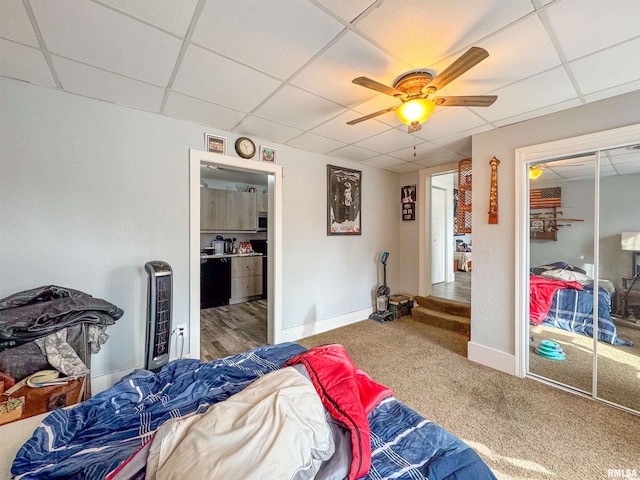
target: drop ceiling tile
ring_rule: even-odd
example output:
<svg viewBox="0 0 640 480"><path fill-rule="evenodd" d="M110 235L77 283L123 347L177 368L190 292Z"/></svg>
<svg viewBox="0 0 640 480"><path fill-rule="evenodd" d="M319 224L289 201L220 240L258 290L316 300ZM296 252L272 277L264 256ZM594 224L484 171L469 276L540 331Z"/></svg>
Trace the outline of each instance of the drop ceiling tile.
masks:
<svg viewBox="0 0 640 480"><path fill-rule="evenodd" d="M637 59L640 55L640 37L595 54L573 61L569 65L583 93L588 94L613 87L640 79L640 63L636 61L630 61L630 59Z"/></svg>
<svg viewBox="0 0 640 480"><path fill-rule="evenodd" d="M446 95L477 95L486 93L530 76L550 69L561 64L560 58L543 25L538 16L531 16L481 41L473 43L474 45L483 48L489 53L489 57L481 62L446 86ZM439 62L431 67L438 75L460 55L456 55Z"/></svg>
<svg viewBox="0 0 640 480"><path fill-rule="evenodd" d="M341 148L346 144L326 137L307 132L287 142L287 145L307 151L323 154Z"/></svg>
<svg viewBox="0 0 640 480"><path fill-rule="evenodd" d="M80 0L67 0L62 9L58 3L45 0L30 0L47 48L52 53L164 87L168 82L179 54L182 41L161 31L94 3Z"/></svg>
<svg viewBox="0 0 640 480"><path fill-rule="evenodd" d="M174 92L170 92L167 99L163 113L168 116L206 125L219 129L229 131L245 117L244 113Z"/></svg>
<svg viewBox="0 0 640 480"><path fill-rule="evenodd" d="M572 60L629 39L638 35L638 20L640 16L640 2L633 0L617 0L613 2L608 2L589 0L564 0L547 7L546 14L549 22L567 59ZM595 72L603 71L599 69Z"/></svg>
<svg viewBox="0 0 640 480"><path fill-rule="evenodd" d="M578 106L582 104L578 98L573 98L573 99L537 109L534 109L523 114L517 115L493 122L496 126L500 127L517 123L530 119L539 117Z"/></svg>
<svg viewBox="0 0 640 480"><path fill-rule="evenodd" d="M530 2L506 0L487 0L480 2L451 2L433 1L425 5L424 0L405 0L401 2L384 2L356 24L356 27L379 44L416 68L430 65L450 54L467 47L489 34L532 12L534 8Z"/></svg>
<svg viewBox="0 0 640 480"><path fill-rule="evenodd" d="M366 76L388 85L392 85L394 79L402 72L408 69L407 65L397 61L353 32L348 32L293 78L291 83L312 92L345 106L352 106L367 99L376 94L392 105L399 102L393 98L364 87L353 84L352 80L357 77Z"/></svg>
<svg viewBox="0 0 640 480"><path fill-rule="evenodd" d="M419 171L423 167L414 163L409 162L398 165L388 167L385 169L396 173L406 173Z"/></svg>
<svg viewBox="0 0 640 480"><path fill-rule="evenodd" d="M402 160L392 157L384 155L379 156L375 157L360 162L361 164L377 168L385 168L400 165L406 163Z"/></svg>
<svg viewBox="0 0 640 480"><path fill-rule="evenodd" d="M586 102L589 103L600 100L631 92L633 91L640 90L640 80L636 80L620 85L610 88L605 89L592 93L584 95Z"/></svg>
<svg viewBox="0 0 640 480"><path fill-rule="evenodd" d="M59 57L52 55L52 61L63 90L85 96L108 101L153 112L159 112L165 92L164 89L135 80Z"/></svg>
<svg viewBox="0 0 640 480"><path fill-rule="evenodd" d="M415 163L425 167L430 167L454 162L458 162L464 159L469 158L454 152L449 152L444 154L438 155L430 155L423 159L415 160Z"/></svg>
<svg viewBox="0 0 640 480"><path fill-rule="evenodd" d="M422 128L415 134L424 140L432 140L454 134L462 130L466 130L484 125L486 122L465 107L438 107L442 109L436 113L430 118L422 124Z"/></svg>
<svg viewBox="0 0 640 480"><path fill-rule="evenodd" d="M490 121L494 121L525 114L533 110L557 104L575 98L577 94L566 73L562 66L497 90L491 93L498 95L498 99L491 107L483 109L482 115ZM553 84L553 89L547 86Z"/></svg>
<svg viewBox="0 0 640 480"><path fill-rule="evenodd" d="M137 0L133 2L129 0L101 0L101 2L135 17L182 37L186 35L188 29L195 11L197 0Z"/></svg>
<svg viewBox="0 0 640 480"><path fill-rule="evenodd" d="M333 157L346 159L351 160L358 162L371 158L378 155L377 153L369 150L351 145L343 147L327 153L327 155Z"/></svg>
<svg viewBox="0 0 640 480"><path fill-rule="evenodd" d="M41 85L48 87L55 88L56 84L42 52L36 49L6 40L0 39L0 76L3 76Z"/></svg>
<svg viewBox="0 0 640 480"><path fill-rule="evenodd" d="M286 0L271 0L267 2L257 2L250 0L214 0L206 3L192 37L193 42L200 44L245 64L282 79L288 78L329 43L332 38L344 29L343 25L310 2L294 2Z"/></svg>
<svg viewBox="0 0 640 480"><path fill-rule="evenodd" d="M424 160L432 156L442 155L444 154L451 153L449 150L439 147L428 142L422 142L410 147L404 148L390 152L388 155L406 161L416 162L419 160Z"/></svg>
<svg viewBox="0 0 640 480"><path fill-rule="evenodd" d="M364 139L381 133L390 129L390 127L376 120L370 120L359 123L355 125L346 125L346 122L358 117L361 115L350 111L346 111L340 115L311 130L311 132L324 136L338 140L347 143L354 143Z"/></svg>
<svg viewBox="0 0 640 480"><path fill-rule="evenodd" d="M350 22L356 18L370 6L375 2L372 0L351 0L347 2L343 0L318 0L324 5L345 21Z"/></svg>
<svg viewBox="0 0 640 480"><path fill-rule="evenodd" d="M457 148L461 148L467 151L471 146L471 140L472 136L493 129L493 126L487 124L474 128L458 132L449 136L437 138L432 140L433 144L458 152ZM466 156L470 156L470 152L469 154Z"/></svg>
<svg viewBox="0 0 640 480"><path fill-rule="evenodd" d="M302 130L254 116L247 116L242 121L234 130L245 135L261 137L277 143L284 143L304 132Z"/></svg>
<svg viewBox="0 0 640 480"><path fill-rule="evenodd" d="M11 40L35 47L39 47L39 44L28 16L21 0L3 0L1 8L3 13L0 16L0 36Z"/></svg>
<svg viewBox="0 0 640 480"><path fill-rule="evenodd" d="M627 164L616 166L616 170L621 174L631 174L640 173L640 165L634 163L630 163L628 164Z"/></svg>
<svg viewBox="0 0 640 480"><path fill-rule="evenodd" d="M285 86L270 98L255 111L255 115L306 130L311 128L345 111L344 107L342 107L332 102L292 86Z"/></svg>
<svg viewBox="0 0 640 480"><path fill-rule="evenodd" d="M263 99L280 86L280 82L257 71L244 66L226 58L191 44L187 49L180 67L173 84L173 90L182 93L209 101L234 109L249 112L259 104ZM225 72L224 76L217 73Z"/></svg>
<svg viewBox="0 0 640 480"><path fill-rule="evenodd" d="M404 148L412 147L417 141L420 142L423 140L416 140L415 136L406 132L396 129L391 129L384 132L356 143L357 146L381 153L385 154L391 152Z"/></svg>

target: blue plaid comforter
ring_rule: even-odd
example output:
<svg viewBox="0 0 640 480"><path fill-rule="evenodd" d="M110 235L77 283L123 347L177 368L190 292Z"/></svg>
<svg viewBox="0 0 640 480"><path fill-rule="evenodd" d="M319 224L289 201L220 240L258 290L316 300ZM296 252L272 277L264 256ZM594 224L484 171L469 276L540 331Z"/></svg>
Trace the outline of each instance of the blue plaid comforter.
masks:
<svg viewBox="0 0 640 480"><path fill-rule="evenodd" d="M593 297L594 293L593 285L586 285L583 290L567 289L560 289L555 292L552 304L542 324L593 337L594 323ZM617 331L611 316L611 299L608 291L599 286L598 293L598 340L606 342L616 346L622 345L626 342L617 336Z"/></svg>
<svg viewBox="0 0 640 480"><path fill-rule="evenodd" d="M293 342L256 349L234 356L205 363L194 360L172 361L157 374L144 370L135 371L108 390L72 408L56 410L46 417L17 455L12 466L12 474L18 479L55 479L66 478L101 479L116 468L152 437L156 429L167 420L206 411L209 406L238 392L259 377L279 368L289 359L305 351L304 347ZM369 415L371 434L372 464L367 479L431 480L442 479L473 480L496 479L474 450L459 439L439 426L425 419L396 399L388 397L375 407Z"/></svg>

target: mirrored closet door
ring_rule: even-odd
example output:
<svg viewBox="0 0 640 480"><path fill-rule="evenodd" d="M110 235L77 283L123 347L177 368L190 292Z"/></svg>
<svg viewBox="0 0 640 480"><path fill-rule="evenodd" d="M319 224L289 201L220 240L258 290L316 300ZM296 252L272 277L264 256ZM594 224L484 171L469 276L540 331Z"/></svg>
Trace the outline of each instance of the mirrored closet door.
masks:
<svg viewBox="0 0 640 480"><path fill-rule="evenodd" d="M530 346L529 369L531 373L589 394L593 393L593 364L594 354L593 327L589 320L589 313L593 311L592 293L594 273L594 239L596 154L590 153L567 158L556 158L530 165L529 202L530 301Z"/></svg>
<svg viewBox="0 0 640 480"><path fill-rule="evenodd" d="M536 159L523 163L531 172L524 207L528 234L522 244L528 255L528 306L525 320L528 324L527 375L552 383L640 413L640 261L640 206L635 200L640 183L640 139L637 143L625 143L614 148L597 148L572 154L565 149L558 156L531 155Z"/></svg>

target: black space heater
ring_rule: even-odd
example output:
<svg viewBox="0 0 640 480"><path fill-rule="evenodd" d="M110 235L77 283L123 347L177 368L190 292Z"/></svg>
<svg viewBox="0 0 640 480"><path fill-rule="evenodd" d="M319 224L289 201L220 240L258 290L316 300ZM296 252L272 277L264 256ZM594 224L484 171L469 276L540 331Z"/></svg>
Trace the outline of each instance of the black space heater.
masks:
<svg viewBox="0 0 640 480"><path fill-rule="evenodd" d="M172 269L168 263L160 261L152 261L145 264L145 269L149 276L147 293L148 298L145 355L145 368L156 373L169 361L169 351L171 332L172 308Z"/></svg>

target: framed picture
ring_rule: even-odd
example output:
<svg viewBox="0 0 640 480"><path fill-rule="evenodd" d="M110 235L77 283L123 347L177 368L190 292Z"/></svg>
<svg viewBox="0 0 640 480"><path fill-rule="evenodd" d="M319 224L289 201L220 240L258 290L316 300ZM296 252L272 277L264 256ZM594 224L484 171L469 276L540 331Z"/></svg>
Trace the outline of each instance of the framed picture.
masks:
<svg viewBox="0 0 640 480"><path fill-rule="evenodd" d="M361 235L361 216L362 172L332 165L327 165L327 235Z"/></svg>
<svg viewBox="0 0 640 480"><path fill-rule="evenodd" d="M543 219L531 219L530 222L530 231L533 232L544 232L545 230L545 223Z"/></svg>
<svg viewBox="0 0 640 480"><path fill-rule="evenodd" d="M262 146L261 145L260 152L260 159L264 162L275 163L276 159L276 149L270 147Z"/></svg>
<svg viewBox="0 0 640 480"><path fill-rule="evenodd" d="M415 202L406 202L402 204L402 220L405 221L414 221L415 219Z"/></svg>
<svg viewBox="0 0 640 480"><path fill-rule="evenodd" d="M416 185L406 185L401 188L401 200L403 204L410 203L416 203Z"/></svg>
<svg viewBox="0 0 640 480"><path fill-rule="evenodd" d="M210 152L216 153L225 154L225 150L226 138L213 135L209 134L205 134L205 151Z"/></svg>

